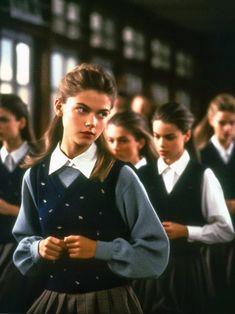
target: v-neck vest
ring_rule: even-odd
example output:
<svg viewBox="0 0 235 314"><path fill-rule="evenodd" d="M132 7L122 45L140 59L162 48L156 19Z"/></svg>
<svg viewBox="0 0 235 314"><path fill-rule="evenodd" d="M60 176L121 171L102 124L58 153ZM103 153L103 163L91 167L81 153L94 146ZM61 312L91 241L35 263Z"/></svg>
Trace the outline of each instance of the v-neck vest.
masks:
<svg viewBox="0 0 235 314"><path fill-rule="evenodd" d="M228 163L226 163L223 161L214 145L210 142L205 148L200 151L201 159L202 163L211 168L217 177L221 184L226 198L228 199L235 198L235 186L234 182L235 174L235 145L231 156L231 157Z"/></svg>
<svg viewBox="0 0 235 314"><path fill-rule="evenodd" d="M67 189L60 180L57 173L48 176L48 159L31 169L31 180L33 184L35 197L37 203L40 222L43 237L54 236L62 239L66 236L73 235L81 235L99 241L111 241L118 237L129 239L130 233L115 204L115 188L117 179L122 163L116 163L113 167L107 179L103 182L88 179L81 173ZM114 274L108 267L107 262L95 259L70 259L65 253L63 258L53 263L47 263L47 289L60 292L65 292L70 293L95 291L115 287L125 284L126 280Z"/></svg>
<svg viewBox="0 0 235 314"><path fill-rule="evenodd" d="M205 224L206 222L202 214L202 181L205 168L197 162L190 160L186 168L169 194L167 193L162 176L158 173L157 166L154 173L147 173L142 169L141 177L149 195L151 201L161 221L170 221L185 225L201 226ZM197 244L192 245L191 243L189 246L187 240L183 239L171 240L171 245L172 253L180 253L190 251L197 250Z"/></svg>
<svg viewBox="0 0 235 314"><path fill-rule="evenodd" d="M22 180L25 170L17 166L13 172L9 172L5 165L0 160L0 198L10 203L15 205L20 206L21 198L21 194ZM15 239L13 238L12 231L16 218L15 216L8 215L4 215L0 214L0 243L4 243L15 242Z"/></svg>

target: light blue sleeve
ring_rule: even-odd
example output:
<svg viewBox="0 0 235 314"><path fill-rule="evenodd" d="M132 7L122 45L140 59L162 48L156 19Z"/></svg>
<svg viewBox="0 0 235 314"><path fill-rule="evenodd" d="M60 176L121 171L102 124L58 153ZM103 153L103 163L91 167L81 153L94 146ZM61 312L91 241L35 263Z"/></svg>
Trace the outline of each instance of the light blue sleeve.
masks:
<svg viewBox="0 0 235 314"><path fill-rule="evenodd" d="M12 231L15 238L19 243L14 253L13 257L13 261L16 266L22 274L32 275L37 274L41 263L40 262L42 259L38 252L38 242L42 239L41 234L41 229L40 229L38 213L35 202L32 189L30 182L30 169L28 169L25 174L23 179L22 190L22 201L19 213L16 221Z"/></svg>
<svg viewBox="0 0 235 314"><path fill-rule="evenodd" d="M159 277L163 272L167 266L169 255L169 241L158 217L151 204L144 188L138 177L130 167L124 166L119 175L116 188L116 198L117 206L124 220L131 230L131 238L129 242L122 238L118 238L111 242L97 241L96 259L106 260L111 270L118 275L130 278L142 278Z"/></svg>

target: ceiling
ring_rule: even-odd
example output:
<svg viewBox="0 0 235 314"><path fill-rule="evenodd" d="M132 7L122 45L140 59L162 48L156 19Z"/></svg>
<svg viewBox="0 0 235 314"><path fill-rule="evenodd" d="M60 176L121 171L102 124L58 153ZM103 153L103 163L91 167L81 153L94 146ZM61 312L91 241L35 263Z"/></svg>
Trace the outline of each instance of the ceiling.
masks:
<svg viewBox="0 0 235 314"><path fill-rule="evenodd" d="M151 12L160 17L175 23L191 31L207 33L224 32L235 32L235 0L128 0L130 2L139 6L139 7Z"/></svg>

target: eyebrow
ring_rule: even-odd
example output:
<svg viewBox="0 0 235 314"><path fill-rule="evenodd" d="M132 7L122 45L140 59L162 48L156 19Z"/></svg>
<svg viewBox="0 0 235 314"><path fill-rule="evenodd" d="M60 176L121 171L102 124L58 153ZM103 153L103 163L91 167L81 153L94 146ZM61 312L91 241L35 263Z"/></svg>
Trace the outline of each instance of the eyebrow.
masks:
<svg viewBox="0 0 235 314"><path fill-rule="evenodd" d="M85 107L86 109L91 111L92 110L89 106L84 103L80 102L77 102L76 105L81 105ZM108 112L112 109L110 108L111 109L106 108L102 108L98 110L98 112L103 111L108 111Z"/></svg>

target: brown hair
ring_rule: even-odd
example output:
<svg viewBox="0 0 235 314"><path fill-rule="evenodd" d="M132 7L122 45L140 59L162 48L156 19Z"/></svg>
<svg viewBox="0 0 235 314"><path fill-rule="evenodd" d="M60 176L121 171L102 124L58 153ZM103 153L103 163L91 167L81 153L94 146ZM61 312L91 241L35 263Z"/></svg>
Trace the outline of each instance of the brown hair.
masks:
<svg viewBox="0 0 235 314"><path fill-rule="evenodd" d="M136 140L144 139L145 140L145 144L141 150L140 149L140 154L145 157L148 161L151 161L157 158L158 156L152 136L151 131L148 124L147 118L145 117L141 114L131 111L127 111L125 112L119 112L113 115L108 121L108 125L112 124L116 126L119 126L123 128L132 134Z"/></svg>
<svg viewBox="0 0 235 314"><path fill-rule="evenodd" d="M30 146L33 150L36 150L36 139L32 128L30 122L28 107L27 106L19 96L14 94L0 94L0 108L2 108L6 110L15 116L16 120L21 120L19 119L24 118L26 122L25 127L20 130L22 140L27 141Z"/></svg>
<svg viewBox="0 0 235 314"><path fill-rule="evenodd" d="M214 132L212 127L211 127L209 123L209 119L215 115L218 111L225 111L233 113L235 113L235 98L233 95L224 93L223 94L219 94L214 98L210 101L206 114L196 126L194 129L193 134L195 142L196 145L198 149L202 149L208 142Z"/></svg>
<svg viewBox="0 0 235 314"><path fill-rule="evenodd" d="M99 65L83 63L67 73L61 81L58 89L57 98L61 100L61 102L65 103L69 97L76 96L79 92L92 89L109 96L112 107L116 97L117 90L115 81L113 77ZM62 117L55 116L51 124L41 140L41 152L36 156L27 162L27 166L32 166L40 161L52 152L55 148L58 142L62 139L63 132ZM114 160L107 147L102 133L101 136L96 140L97 148L97 161L91 176L92 179L96 179L103 180L109 172L113 164Z"/></svg>

